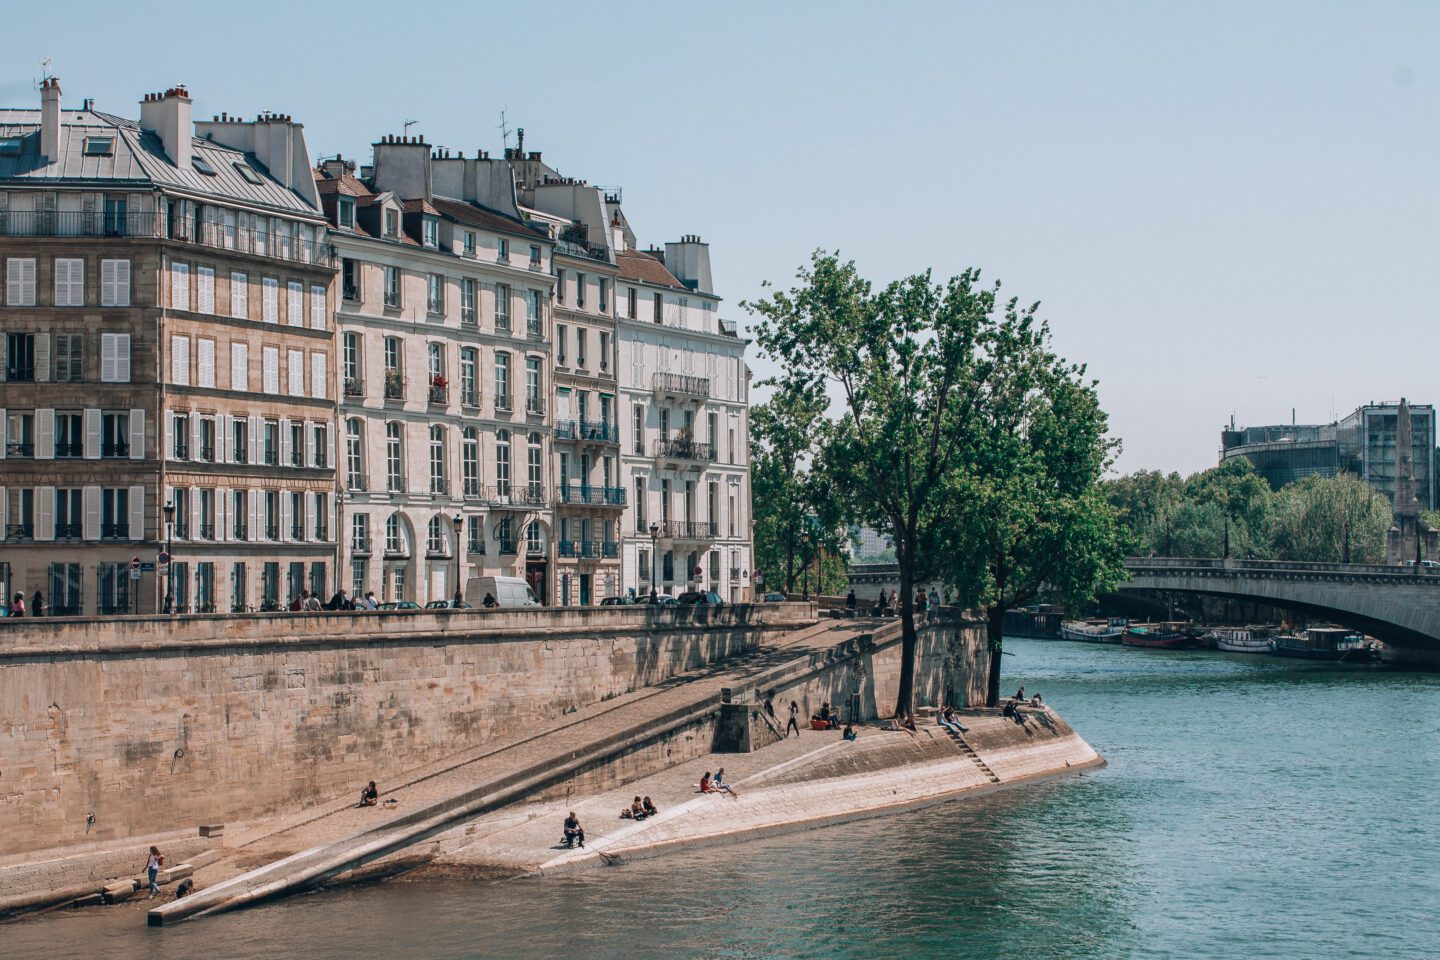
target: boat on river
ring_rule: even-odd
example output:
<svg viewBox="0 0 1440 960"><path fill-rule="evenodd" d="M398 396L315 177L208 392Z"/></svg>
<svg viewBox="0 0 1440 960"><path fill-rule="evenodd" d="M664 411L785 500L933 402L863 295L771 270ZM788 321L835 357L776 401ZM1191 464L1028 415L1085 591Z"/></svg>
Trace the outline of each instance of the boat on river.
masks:
<svg viewBox="0 0 1440 960"><path fill-rule="evenodd" d="M1361 634L1340 627L1316 627L1296 633L1281 634L1271 639L1272 653L1282 656L1349 663L1370 663L1379 659L1379 649Z"/></svg>
<svg viewBox="0 0 1440 960"><path fill-rule="evenodd" d="M1206 638L1212 641L1217 649L1226 652L1249 653L1271 653L1272 630L1262 626L1248 626L1236 628L1216 628L1206 634Z"/></svg>
<svg viewBox="0 0 1440 960"><path fill-rule="evenodd" d="M1182 628L1180 624L1157 623L1141 625L1132 624L1127 627L1121 641L1125 646L1165 649L1182 649L1194 646L1195 639L1191 632Z"/></svg>
<svg viewBox="0 0 1440 960"><path fill-rule="evenodd" d="M1101 619L1062 621L1060 633L1062 639L1098 643L1120 643L1128 622L1125 618L1109 618L1108 620Z"/></svg>

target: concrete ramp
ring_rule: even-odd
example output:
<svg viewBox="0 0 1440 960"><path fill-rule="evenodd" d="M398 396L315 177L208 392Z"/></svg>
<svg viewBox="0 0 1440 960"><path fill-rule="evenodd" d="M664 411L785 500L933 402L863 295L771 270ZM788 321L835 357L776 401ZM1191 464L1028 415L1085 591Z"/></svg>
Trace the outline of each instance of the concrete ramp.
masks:
<svg viewBox="0 0 1440 960"><path fill-rule="evenodd" d="M464 821L565 782L583 772L712 717L720 708L723 693L752 697L757 690L786 687L840 659L899 641L899 622L832 621L794 632L780 643L682 678L558 718L546 729L520 741L468 756L392 791L417 806L397 816L381 808L343 808L266 839L246 861L269 850L298 850L148 912L148 923L153 927L246 905L309 888L432 838Z"/></svg>

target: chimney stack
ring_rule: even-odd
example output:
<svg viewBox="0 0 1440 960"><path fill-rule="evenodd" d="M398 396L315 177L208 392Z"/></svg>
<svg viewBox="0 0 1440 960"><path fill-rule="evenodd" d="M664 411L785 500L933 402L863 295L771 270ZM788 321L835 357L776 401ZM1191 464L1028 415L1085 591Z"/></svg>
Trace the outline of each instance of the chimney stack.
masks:
<svg viewBox="0 0 1440 960"><path fill-rule="evenodd" d="M688 287L703 293L713 293L713 288L708 245L702 241L699 235L690 234L682 236L679 242L666 242L665 247L664 262L667 268Z"/></svg>
<svg viewBox="0 0 1440 960"><path fill-rule="evenodd" d="M192 102L183 86L173 87L162 93L149 94L142 100L140 122L142 130L154 133L160 138L165 154L174 166L188 169L191 165L194 128L192 120Z"/></svg>
<svg viewBox="0 0 1440 960"><path fill-rule="evenodd" d="M60 157L60 131L61 90L58 78L52 77L42 81L41 88L41 152L49 163L57 162Z"/></svg>

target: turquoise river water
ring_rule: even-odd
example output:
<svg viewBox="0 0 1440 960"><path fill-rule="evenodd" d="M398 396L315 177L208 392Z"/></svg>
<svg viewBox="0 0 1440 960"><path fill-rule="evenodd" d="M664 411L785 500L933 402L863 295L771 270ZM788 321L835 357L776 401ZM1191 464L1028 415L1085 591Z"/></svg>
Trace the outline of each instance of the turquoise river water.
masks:
<svg viewBox="0 0 1440 960"><path fill-rule="evenodd" d="M1440 956L1440 675L1343 668L1263 657L1016 640L1007 643L1006 684L1040 691L1110 762L1099 771L878 820L689 853L566 877L502 882L403 880L309 895L255 909L151 931L134 905L66 913L0 927L0 958L298 958L302 960L509 958L936 958L1422 958Z"/></svg>

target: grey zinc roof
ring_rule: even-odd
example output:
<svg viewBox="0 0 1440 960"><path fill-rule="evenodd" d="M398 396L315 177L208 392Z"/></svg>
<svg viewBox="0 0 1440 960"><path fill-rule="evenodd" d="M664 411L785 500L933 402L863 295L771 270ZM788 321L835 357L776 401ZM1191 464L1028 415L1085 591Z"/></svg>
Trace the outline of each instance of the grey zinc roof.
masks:
<svg viewBox="0 0 1440 960"><path fill-rule="evenodd" d="M314 215L319 213L300 196L271 178L265 166L246 153L204 139L192 138L192 152L216 170L216 176L203 175L191 167L182 170L169 161L156 134L142 131L136 121L94 111L61 110L60 158L54 163L44 163L40 156L39 109L0 109L0 139L19 136L23 139L19 156L0 156L0 186L10 180L35 185L83 184L87 182L149 184L290 212ZM84 156L85 139L91 136L114 136L114 156ZM251 184L234 169L236 161L247 164L261 176L261 184Z"/></svg>

